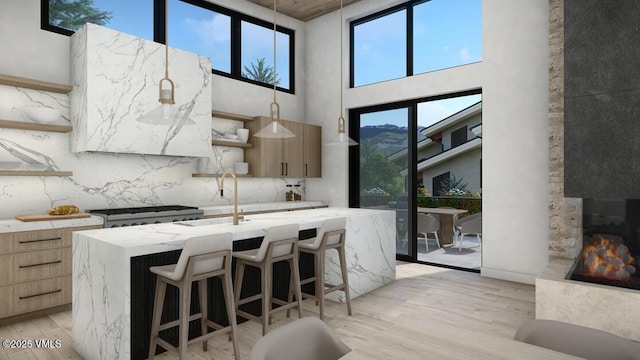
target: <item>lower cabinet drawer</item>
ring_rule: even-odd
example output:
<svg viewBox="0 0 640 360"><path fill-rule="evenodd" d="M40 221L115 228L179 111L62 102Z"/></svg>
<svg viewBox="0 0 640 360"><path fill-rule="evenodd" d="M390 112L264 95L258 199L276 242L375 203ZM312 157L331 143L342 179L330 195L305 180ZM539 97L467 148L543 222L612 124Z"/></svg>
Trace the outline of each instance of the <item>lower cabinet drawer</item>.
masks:
<svg viewBox="0 0 640 360"><path fill-rule="evenodd" d="M56 249L36 251L14 254L13 257L13 281L16 283L31 281L71 274L72 265L71 254L71 248Z"/></svg>
<svg viewBox="0 0 640 360"><path fill-rule="evenodd" d="M6 286L4 287L0 287L0 317L4 317L9 316L13 314L13 286Z"/></svg>
<svg viewBox="0 0 640 360"><path fill-rule="evenodd" d="M13 287L13 313L18 314L47 308L65 304L71 303L71 299L72 283L71 276L61 277L15 285Z"/></svg>

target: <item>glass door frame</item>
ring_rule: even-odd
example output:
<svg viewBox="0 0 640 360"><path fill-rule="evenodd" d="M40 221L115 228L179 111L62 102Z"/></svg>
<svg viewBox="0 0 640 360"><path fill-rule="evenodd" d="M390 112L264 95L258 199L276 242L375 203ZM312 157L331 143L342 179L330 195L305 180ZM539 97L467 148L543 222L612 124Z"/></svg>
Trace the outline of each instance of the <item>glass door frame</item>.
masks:
<svg viewBox="0 0 640 360"><path fill-rule="evenodd" d="M402 108L408 108L408 144L407 148L408 156L407 192L408 196L407 202L409 223L408 230L408 244L409 254L396 254L396 260L418 263L422 263L473 272L479 272L478 270L462 268L441 264L430 263L418 261L417 242L417 158L418 103L440 100L469 95L482 94L482 88L464 91L396 102L353 109L349 109L348 116L349 136L360 144L360 118L362 114ZM348 163L349 207L360 208L360 146L349 146Z"/></svg>
<svg viewBox="0 0 640 360"><path fill-rule="evenodd" d="M396 252L396 260L412 262L417 262L417 188L416 180L417 172L416 158L417 154L417 104L414 100L373 106L349 110L349 134L356 142L360 143L360 117L362 114L407 108L408 143L407 150L408 154L407 195L407 211L409 222L407 231L408 243L407 247L410 254L400 254ZM360 146L349 146L349 162L348 166L349 170L349 207L360 208Z"/></svg>

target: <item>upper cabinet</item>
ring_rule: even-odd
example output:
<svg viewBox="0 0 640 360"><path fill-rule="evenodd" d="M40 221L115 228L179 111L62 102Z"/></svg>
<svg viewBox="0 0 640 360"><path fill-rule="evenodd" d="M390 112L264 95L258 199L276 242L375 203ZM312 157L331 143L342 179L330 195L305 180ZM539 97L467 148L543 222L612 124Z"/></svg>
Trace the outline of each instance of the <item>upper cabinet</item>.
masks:
<svg viewBox="0 0 640 360"><path fill-rule="evenodd" d="M160 105L158 83L165 75L165 46L160 44L92 24L86 24L71 37L72 79L73 90L70 94L71 120L73 128L72 152L87 151L182 156L205 157L211 155L211 62L209 58L179 50L170 47L168 55L169 77L175 84L175 106L178 111L171 125L148 124L136 120ZM182 121L187 118L193 121Z"/></svg>
<svg viewBox="0 0 640 360"><path fill-rule="evenodd" d="M245 123L245 127L250 130L250 137L255 146L245 150L245 158L254 176L265 177L288 177L292 178L313 177L321 177L321 127L302 123L281 120L281 124L295 134L294 138L278 139L257 138L252 135L267 125L272 121L269 117L255 117L254 121Z"/></svg>

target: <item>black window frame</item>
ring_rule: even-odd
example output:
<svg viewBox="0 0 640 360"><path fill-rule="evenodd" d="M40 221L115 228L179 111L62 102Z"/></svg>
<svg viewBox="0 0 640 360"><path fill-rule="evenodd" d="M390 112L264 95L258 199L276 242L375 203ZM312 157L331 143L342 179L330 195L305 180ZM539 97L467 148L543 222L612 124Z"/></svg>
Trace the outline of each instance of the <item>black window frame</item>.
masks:
<svg viewBox="0 0 640 360"><path fill-rule="evenodd" d="M465 143L469 140L468 137L468 130L466 125L463 126L451 132L450 137L451 144L450 147L452 149L461 145Z"/></svg>
<svg viewBox="0 0 640 360"><path fill-rule="evenodd" d="M450 181L451 177L450 171L446 172L436 176L432 177L432 188L433 196L441 196L442 190L443 190L442 183L445 179Z"/></svg>
<svg viewBox="0 0 640 360"><path fill-rule="evenodd" d="M241 50L242 42L241 25L243 21L273 30L273 23L244 14L203 0L179 0L179 1L206 9L218 13L231 17L231 72L229 73L223 71L212 69L212 73L218 75L264 87L273 89L273 84L268 84L253 80L242 76ZM289 36L289 88L284 88L280 86L276 86L277 90L295 95L295 31L276 24L276 31ZM165 31L165 17L166 11L165 0L153 0L153 6L154 10L153 19L154 27L153 31L154 37L153 41L162 44L166 44ZM41 0L41 29L67 36L71 36L75 31L49 24L49 0Z"/></svg>
<svg viewBox="0 0 640 360"><path fill-rule="evenodd" d="M406 10L406 70L406 75L403 77L409 77L414 75L414 46L414 17L413 10L415 6L428 2L429 0L411 0L406 2L358 19L351 21L350 26L350 64L349 85L351 89L355 87L355 80L355 27L368 22L394 13L399 11ZM377 82L365 84L358 86L366 86ZM380 80L383 81L394 80L392 79Z"/></svg>

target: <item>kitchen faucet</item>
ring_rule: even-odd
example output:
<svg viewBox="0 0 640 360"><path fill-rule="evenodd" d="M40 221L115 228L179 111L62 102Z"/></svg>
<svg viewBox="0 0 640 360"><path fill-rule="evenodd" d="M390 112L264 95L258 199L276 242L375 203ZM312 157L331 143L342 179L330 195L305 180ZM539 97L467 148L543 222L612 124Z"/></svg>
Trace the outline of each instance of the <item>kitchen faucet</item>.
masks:
<svg viewBox="0 0 640 360"><path fill-rule="evenodd" d="M224 190L224 182L225 176L229 175L233 178L234 184L234 198L233 221L233 225L238 225L239 221L239 217L237 207L238 200L237 183L237 177L235 173L231 171L225 171L222 175L220 186L220 194L221 198L224 198L223 192Z"/></svg>

